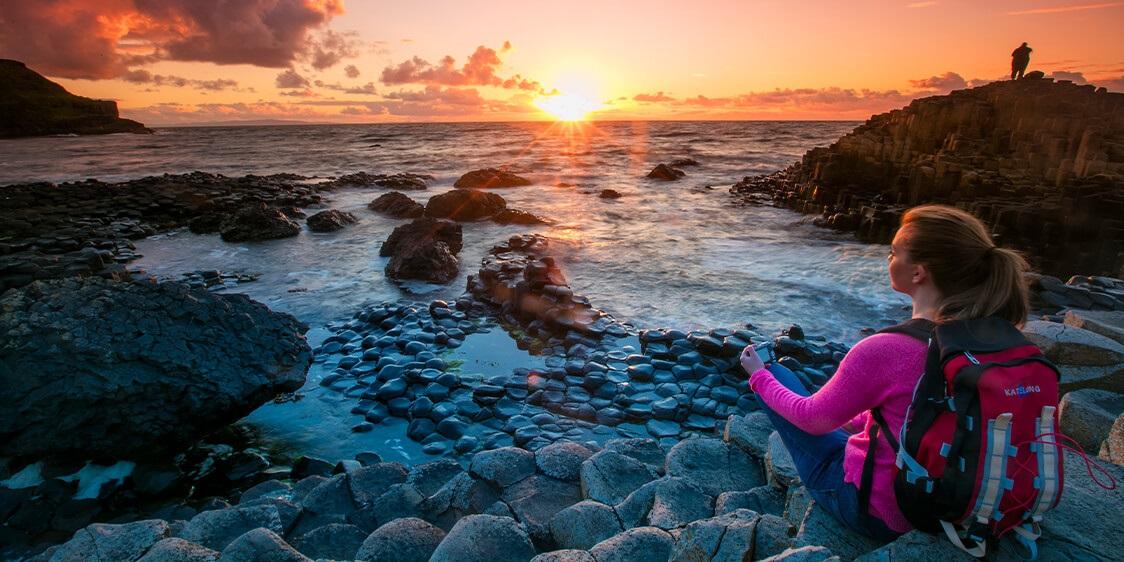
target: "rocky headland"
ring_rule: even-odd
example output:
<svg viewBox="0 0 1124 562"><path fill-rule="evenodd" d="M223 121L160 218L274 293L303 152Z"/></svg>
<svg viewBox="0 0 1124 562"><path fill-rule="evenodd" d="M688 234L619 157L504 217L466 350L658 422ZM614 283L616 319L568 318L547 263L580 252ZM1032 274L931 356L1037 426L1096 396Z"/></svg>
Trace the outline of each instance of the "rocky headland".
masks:
<svg viewBox="0 0 1124 562"><path fill-rule="evenodd" d="M27 68L23 62L0 58L0 138L69 134L151 133L152 131L139 122L120 118L116 102L109 100L96 100L71 94L60 85Z"/></svg>
<svg viewBox="0 0 1124 562"><path fill-rule="evenodd" d="M891 239L905 208L932 201L962 207L986 221L1002 244L1026 251L1039 272L1067 276L1075 272L1124 277L1124 94L1066 82L1029 78L1016 81L1004 81L913 101L907 107L877 115L828 147L809 150L801 161L775 174L745 178L730 189L740 203L768 202L819 216L818 224L855 233L863 240L885 243Z"/></svg>

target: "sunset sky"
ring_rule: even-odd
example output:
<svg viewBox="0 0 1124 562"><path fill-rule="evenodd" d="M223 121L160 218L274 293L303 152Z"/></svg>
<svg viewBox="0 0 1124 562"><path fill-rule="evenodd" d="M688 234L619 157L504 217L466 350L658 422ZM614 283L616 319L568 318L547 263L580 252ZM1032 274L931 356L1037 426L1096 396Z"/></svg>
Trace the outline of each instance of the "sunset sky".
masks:
<svg viewBox="0 0 1124 562"><path fill-rule="evenodd" d="M859 119L907 104L909 100L999 79L1010 74L1010 51L1026 40L1034 50L1030 67L1058 78L1124 90L1124 2L1004 1L673 1L458 1L394 2L347 0L19 0L0 5L0 58L16 58L80 95L117 100L123 116L158 125L268 119L326 122L482 121L550 119L569 110L596 119Z"/></svg>

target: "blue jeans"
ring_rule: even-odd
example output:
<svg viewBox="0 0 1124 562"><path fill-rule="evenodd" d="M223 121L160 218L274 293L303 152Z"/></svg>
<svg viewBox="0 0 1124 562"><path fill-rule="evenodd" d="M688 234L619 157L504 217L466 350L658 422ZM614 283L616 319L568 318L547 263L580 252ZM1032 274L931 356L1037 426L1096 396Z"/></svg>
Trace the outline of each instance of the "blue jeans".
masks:
<svg viewBox="0 0 1124 562"><path fill-rule="evenodd" d="M844 482L843 460L845 447L849 434L840 428L823 435L813 435L803 431L774 411L758 397L758 402L770 419L790 454L801 480L817 504L849 528L864 535L878 540L889 541L899 536L875 516L867 517L860 513L857 488L851 483ZM796 393L805 396L811 395L794 373L782 365L772 364L767 368L781 384Z"/></svg>

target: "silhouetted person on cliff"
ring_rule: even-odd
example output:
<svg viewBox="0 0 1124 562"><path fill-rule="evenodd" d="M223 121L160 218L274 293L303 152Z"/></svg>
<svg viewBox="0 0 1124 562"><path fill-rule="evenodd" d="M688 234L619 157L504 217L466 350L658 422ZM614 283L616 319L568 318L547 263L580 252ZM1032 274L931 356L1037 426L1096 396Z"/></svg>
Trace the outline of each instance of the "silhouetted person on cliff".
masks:
<svg viewBox="0 0 1124 562"><path fill-rule="evenodd" d="M1013 80L1022 78L1029 63L1030 57L1031 49L1025 41L1021 46L1015 49L1012 53L1012 62L1011 79Z"/></svg>

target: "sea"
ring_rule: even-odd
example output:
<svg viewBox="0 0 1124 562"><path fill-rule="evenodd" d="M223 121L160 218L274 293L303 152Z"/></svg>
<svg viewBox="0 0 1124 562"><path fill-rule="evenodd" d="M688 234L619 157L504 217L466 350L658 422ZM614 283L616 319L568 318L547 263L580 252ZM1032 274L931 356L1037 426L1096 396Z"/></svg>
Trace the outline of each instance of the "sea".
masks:
<svg viewBox="0 0 1124 562"><path fill-rule="evenodd" d="M587 296L592 305L639 329L664 327L684 330L753 327L768 334L798 323L806 333L849 344L859 341L864 329L884 327L908 317L908 298L890 289L886 266L887 246L861 243L846 235L811 225L812 217L772 206L736 207L728 188L743 177L781 170L813 147L827 146L859 124L839 121L646 122L305 125L157 128L154 135L74 136L0 140L0 185L39 181L57 182L85 180L121 181L155 175L201 171L229 175L296 173L316 182L354 172L427 174L434 177L426 191L407 192L418 202L448 190L462 173L486 167L504 167L533 181L531 186L495 189L511 206L546 218L549 225L528 226L464 223L460 276L446 285L391 281L382 273L388 259L378 256L379 246L401 221L370 212L365 206L385 189L347 189L327 193L327 207L355 213L360 222L333 234L304 231L296 238L250 243L226 243L216 235L197 235L183 229L135 241L140 258L129 265L165 279L200 270L261 274L257 280L223 290L242 293L310 324L309 339L314 346L328 334L327 326L346 320L367 305L386 301L415 302L457 298L489 248L515 234L535 232L549 236L554 254L575 293ZM265 407L249 417L279 441L299 450L327 456L344 453L387 434L347 435L349 405L325 398L307 406ZM471 340L460 351L464 360L511 368L538 360L522 355L503 331L480 336L480 353L473 357ZM680 181L663 182L645 178L655 165L682 158L697 160ZM614 189L623 196L613 200L597 197L603 189ZM402 457L416 460L418 452L399 442ZM310 373L309 392L314 390L316 373Z"/></svg>

